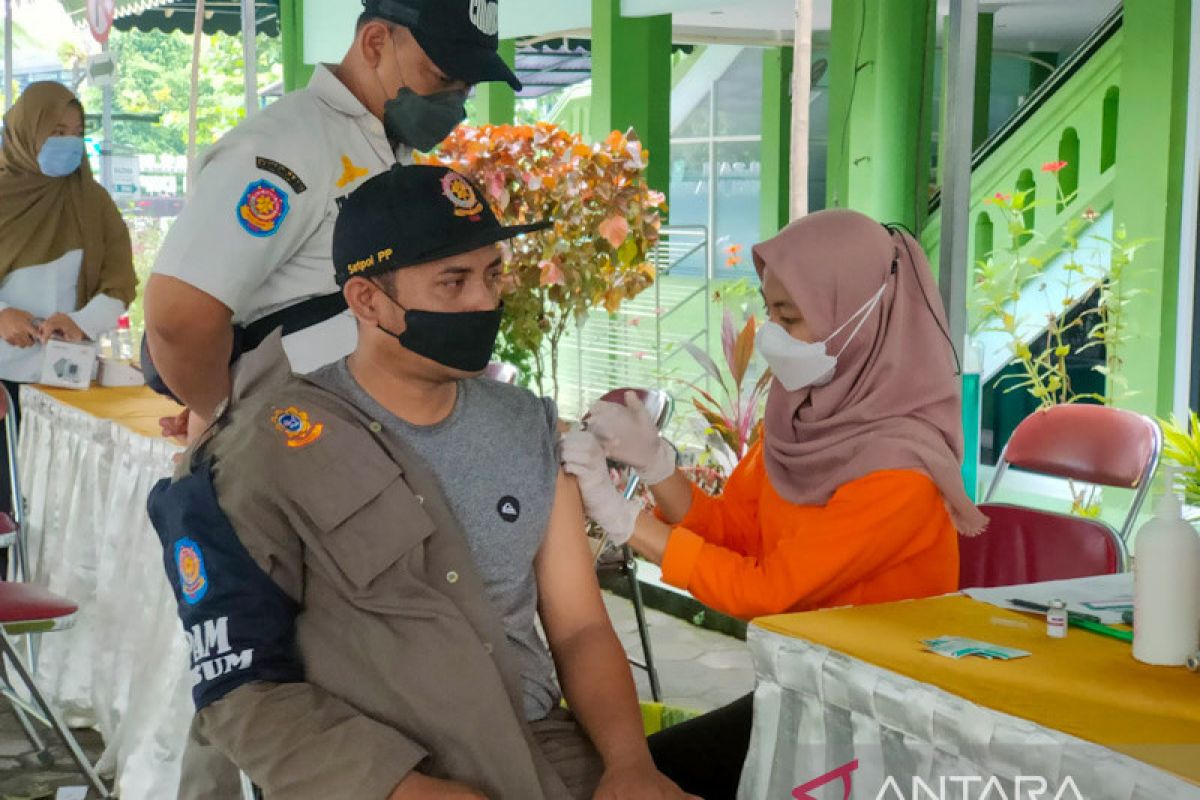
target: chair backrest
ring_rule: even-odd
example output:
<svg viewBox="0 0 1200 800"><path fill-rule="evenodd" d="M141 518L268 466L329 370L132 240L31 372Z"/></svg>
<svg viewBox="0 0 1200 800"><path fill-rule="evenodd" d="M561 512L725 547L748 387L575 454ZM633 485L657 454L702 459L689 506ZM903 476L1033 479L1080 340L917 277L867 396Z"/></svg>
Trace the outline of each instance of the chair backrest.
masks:
<svg viewBox="0 0 1200 800"><path fill-rule="evenodd" d="M493 362L488 364L482 376L492 380L511 385L516 383L519 376L519 371L516 366L503 362Z"/></svg>
<svg viewBox="0 0 1200 800"><path fill-rule="evenodd" d="M1036 412L1018 425L1001 456L994 479L986 495L986 501L992 499L1008 467L1012 466L1039 473L1099 485L1135 490L1136 494L1120 532L1122 538L1127 540L1138 513L1148 493L1162 451L1162 433L1155 421L1134 412L1097 405L1071 404L1055 406Z"/></svg>
<svg viewBox="0 0 1200 800"><path fill-rule="evenodd" d="M659 431L663 430L673 414L674 402L670 395L663 390L630 388L626 387L612 390L603 395L600 400L625 406L627 392L633 392L647 409ZM633 469L617 467L625 481L624 493L627 498L632 497L640 484L640 478Z"/></svg>
<svg viewBox="0 0 1200 800"><path fill-rule="evenodd" d="M980 507L989 518L989 525L981 535L974 537L959 536L960 570L959 588L1003 586L1117 573L1126 569L1127 552L1121 537L1112 528L1100 521L1004 504L987 504Z"/></svg>

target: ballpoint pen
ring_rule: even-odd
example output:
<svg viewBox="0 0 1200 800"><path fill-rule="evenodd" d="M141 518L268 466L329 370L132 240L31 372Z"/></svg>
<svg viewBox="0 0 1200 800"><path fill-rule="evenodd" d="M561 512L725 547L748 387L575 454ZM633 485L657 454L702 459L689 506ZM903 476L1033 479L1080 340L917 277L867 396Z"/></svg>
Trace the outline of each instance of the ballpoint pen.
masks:
<svg viewBox="0 0 1200 800"><path fill-rule="evenodd" d="M1020 599L1009 599L1008 602L1019 608L1044 613L1049 610L1048 606ZM1068 610L1068 622L1085 621L1098 624L1102 623L1101 617L1089 614Z"/></svg>

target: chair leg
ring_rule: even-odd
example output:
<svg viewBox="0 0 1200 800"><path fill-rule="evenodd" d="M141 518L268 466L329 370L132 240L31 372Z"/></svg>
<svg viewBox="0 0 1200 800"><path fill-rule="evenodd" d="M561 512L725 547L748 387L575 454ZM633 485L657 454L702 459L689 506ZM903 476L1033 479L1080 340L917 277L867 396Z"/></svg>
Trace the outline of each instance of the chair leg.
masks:
<svg viewBox="0 0 1200 800"><path fill-rule="evenodd" d="M623 555L625 559L624 571L629 579L631 596L645 660L644 668L648 675L652 697L655 702L661 702L661 691L656 667L654 663L648 627L645 617L645 610L639 583L638 584L636 562L627 544L623 549Z"/></svg>
<svg viewBox="0 0 1200 800"><path fill-rule="evenodd" d="M103 800L109 800L113 796L80 747L76 739L57 711L46 699L28 671L18 657L10 639L6 633L0 631L0 645L3 649L3 655L8 657L17 673L26 686L34 700L50 723L51 727L68 751L80 771Z"/></svg>

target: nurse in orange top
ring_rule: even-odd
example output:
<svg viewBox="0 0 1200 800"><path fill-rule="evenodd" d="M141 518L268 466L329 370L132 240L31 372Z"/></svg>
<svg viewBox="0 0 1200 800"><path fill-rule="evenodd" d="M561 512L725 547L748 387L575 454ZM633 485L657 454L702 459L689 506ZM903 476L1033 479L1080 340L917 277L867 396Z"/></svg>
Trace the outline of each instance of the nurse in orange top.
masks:
<svg viewBox="0 0 1200 800"><path fill-rule="evenodd" d="M966 495L960 474L963 451L960 385L942 303L924 252L912 237L850 210L829 210L806 216L753 250L769 318L760 331L756 347L774 373L765 414L763 438L734 470L721 497L708 497L675 469L675 449L658 435L649 416L631 395L625 405L599 403L591 409L586 431L567 435L562 452L567 471L578 476L588 513L618 542L627 541L643 556L662 565L664 581L688 591L707 606L742 619L785 612L926 597L958 589L957 534L977 534L987 521ZM732 774L712 775L700 786L670 764L658 764L686 790L713 800L734 793L740 762L724 750L744 751L744 742L720 742L749 733L749 699L732 719L688 740L702 751L684 749L678 756L709 772L736 760ZM605 457L633 466L650 486L658 507L653 516L619 495L608 476Z"/></svg>

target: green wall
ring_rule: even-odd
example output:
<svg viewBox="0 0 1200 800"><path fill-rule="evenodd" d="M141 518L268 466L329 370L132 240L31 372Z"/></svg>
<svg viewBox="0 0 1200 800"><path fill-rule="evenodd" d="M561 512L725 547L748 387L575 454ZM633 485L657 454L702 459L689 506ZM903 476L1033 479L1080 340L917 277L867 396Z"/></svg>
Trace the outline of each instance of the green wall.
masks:
<svg viewBox="0 0 1200 800"><path fill-rule="evenodd" d="M1130 311L1131 330L1136 340L1127 359L1126 372L1131 387L1141 391L1129 405L1145 412L1167 417L1172 410L1178 289L1178 266L1187 103L1190 14L1188 0L1159 0L1153 3L1126 3L1116 148L1115 217L1133 239L1150 239L1135 259L1135 284L1146 293L1135 299Z"/></svg>
<svg viewBox="0 0 1200 800"><path fill-rule="evenodd" d="M649 185L665 194L669 191L670 159L670 124L672 21L669 15L625 19L620 12L620 0L593 0L592 55L593 70L590 133L594 140L601 141L614 130L634 129L650 154L647 177Z"/></svg>

